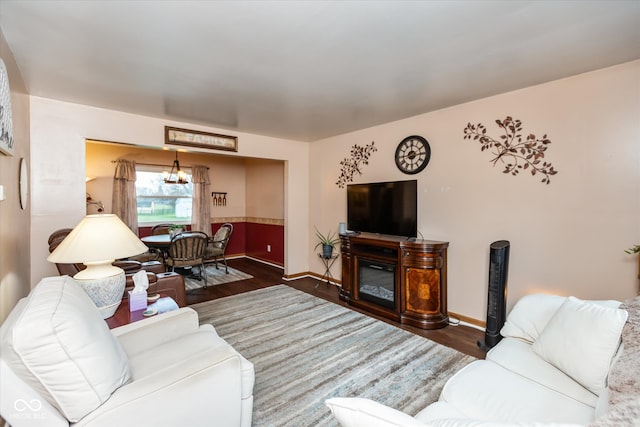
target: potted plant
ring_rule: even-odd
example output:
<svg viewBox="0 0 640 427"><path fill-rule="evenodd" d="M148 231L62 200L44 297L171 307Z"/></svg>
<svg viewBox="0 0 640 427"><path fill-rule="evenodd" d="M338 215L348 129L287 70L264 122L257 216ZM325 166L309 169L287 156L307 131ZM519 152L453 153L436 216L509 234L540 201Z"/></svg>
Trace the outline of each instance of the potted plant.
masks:
<svg viewBox="0 0 640 427"><path fill-rule="evenodd" d="M319 241L314 248L315 249L322 246L322 256L327 259L331 258L335 245L340 242L339 236L338 238L335 233L331 232L331 231L324 236L316 227L316 236Z"/></svg>
<svg viewBox="0 0 640 427"><path fill-rule="evenodd" d="M182 233L184 230L184 225L177 224L173 224L168 227L169 233L171 238L175 237L176 235Z"/></svg>

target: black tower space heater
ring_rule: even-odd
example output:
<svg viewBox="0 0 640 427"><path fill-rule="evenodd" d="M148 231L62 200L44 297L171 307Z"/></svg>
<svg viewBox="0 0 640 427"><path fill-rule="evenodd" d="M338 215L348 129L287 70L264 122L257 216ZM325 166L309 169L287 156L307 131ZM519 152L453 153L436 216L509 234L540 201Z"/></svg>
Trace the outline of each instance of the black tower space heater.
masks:
<svg viewBox="0 0 640 427"><path fill-rule="evenodd" d="M506 297L510 242L505 240L501 240L492 243L490 246L490 259L488 285L488 296L485 338L477 343L482 350L487 351L496 345L502 338L500 331L505 322L506 316Z"/></svg>

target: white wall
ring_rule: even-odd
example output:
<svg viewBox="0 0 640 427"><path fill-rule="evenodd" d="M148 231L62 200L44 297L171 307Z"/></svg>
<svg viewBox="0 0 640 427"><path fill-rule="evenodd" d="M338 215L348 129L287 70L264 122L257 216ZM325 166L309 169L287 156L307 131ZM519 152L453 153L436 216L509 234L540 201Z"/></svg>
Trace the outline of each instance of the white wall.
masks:
<svg viewBox="0 0 640 427"><path fill-rule="evenodd" d="M489 246L493 241L505 239L511 241L508 298L509 307L521 296L538 290L587 298L629 298L638 293L637 259L622 250L640 242L640 60L497 96L312 143L310 171L310 240L315 224L322 230L337 229L338 223L346 220L346 189L339 189L335 183L340 171L339 162L347 156L353 144L364 145L374 141L378 149L355 182L373 182L418 178L419 230L425 238L449 241L448 307L450 311L481 320L485 320ZM551 142L545 157L559 171L547 186L525 172L516 177L502 173L504 166L491 166L489 151L481 152L479 143L463 139L463 130L468 122L485 124L489 136L496 138L501 134L494 121L507 116L522 120L525 134L547 135ZM423 172L413 176L400 173L394 164L394 151L404 137L414 134L428 138L432 151L431 162ZM311 254L310 264L314 272L322 273L321 267ZM333 273L339 277L339 262L334 265Z"/></svg>
<svg viewBox="0 0 640 427"><path fill-rule="evenodd" d="M308 271L308 213L308 160L309 144L269 137L241 133L142 116L62 102L44 98L31 97L31 137L33 196L31 227L31 238L32 282L36 283L43 277L57 274L54 266L46 261L48 250L46 243L49 233L59 228L77 224L85 214L85 138L117 142L123 142L151 147L164 145L164 125L238 136L239 149L237 153L220 152L225 155L285 160L286 176L296 179L285 179L285 198L295 200L295 204L287 204L285 210L285 274L293 274Z"/></svg>

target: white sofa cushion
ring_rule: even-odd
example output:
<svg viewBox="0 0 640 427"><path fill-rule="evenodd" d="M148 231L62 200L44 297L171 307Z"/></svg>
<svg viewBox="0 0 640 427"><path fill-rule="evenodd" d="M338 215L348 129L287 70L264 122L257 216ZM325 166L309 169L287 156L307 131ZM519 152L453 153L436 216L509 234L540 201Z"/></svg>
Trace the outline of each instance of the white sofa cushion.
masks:
<svg viewBox="0 0 640 427"><path fill-rule="evenodd" d="M592 393L565 373L543 359L534 352L531 344L514 338L503 338L500 343L487 353L486 359L498 364L503 367L522 376L588 405L595 407L598 399L596 395Z"/></svg>
<svg viewBox="0 0 640 427"><path fill-rule="evenodd" d="M535 342L553 316L568 297L546 294L531 294L523 297L519 299L509 314L503 327L499 333L504 337L510 337L520 339L530 343ZM621 302L613 300L595 300L590 302L607 307L617 308Z"/></svg>
<svg viewBox="0 0 640 427"><path fill-rule="evenodd" d="M562 304L566 298L561 296L542 294L531 294L523 297L517 301L508 316L505 323L500 332L503 337L510 337L520 339L530 343L534 343L548 322Z"/></svg>
<svg viewBox="0 0 640 427"><path fill-rule="evenodd" d="M451 418L431 419L422 420L418 415L414 418L404 413L368 399L358 398L331 398L325 402L333 414L343 427L583 427L583 425L534 422L502 422L460 418L456 417ZM429 407L441 405L443 402L436 402Z"/></svg>
<svg viewBox="0 0 640 427"><path fill-rule="evenodd" d="M77 421L106 401L117 388L130 381L131 375L126 355L118 342L109 330L96 306L78 284L68 276L44 278L31 292L21 310L12 313L12 325L8 325L2 340L2 351L12 369L64 414L66 418L73 422Z"/></svg>
<svg viewBox="0 0 640 427"><path fill-rule="evenodd" d="M442 390L440 400L449 403L469 418L502 422L546 422L587 424L594 418L595 408L590 406L508 370L489 360L479 360L467 365L451 377ZM425 417L429 415L420 413Z"/></svg>
<svg viewBox="0 0 640 427"><path fill-rule="evenodd" d="M564 372L598 396L606 386L606 381L611 362L618 348L623 327L628 315L626 311L584 301L572 297L568 297L549 322L533 345L532 350L545 360Z"/></svg>
<svg viewBox="0 0 640 427"><path fill-rule="evenodd" d="M338 420L343 427L424 427L425 424L402 412L368 399L360 398L329 398L325 403L330 409L335 418Z"/></svg>

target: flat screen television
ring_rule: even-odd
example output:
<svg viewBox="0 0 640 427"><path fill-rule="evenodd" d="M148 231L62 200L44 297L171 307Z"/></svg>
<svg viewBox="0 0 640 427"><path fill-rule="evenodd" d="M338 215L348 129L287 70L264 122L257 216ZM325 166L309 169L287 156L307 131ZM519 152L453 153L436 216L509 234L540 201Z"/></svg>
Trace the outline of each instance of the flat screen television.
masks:
<svg viewBox="0 0 640 427"><path fill-rule="evenodd" d="M386 182L359 184L351 184L347 186L347 227L349 231L358 232L366 232L390 235L413 237L417 236L417 180Z"/></svg>

